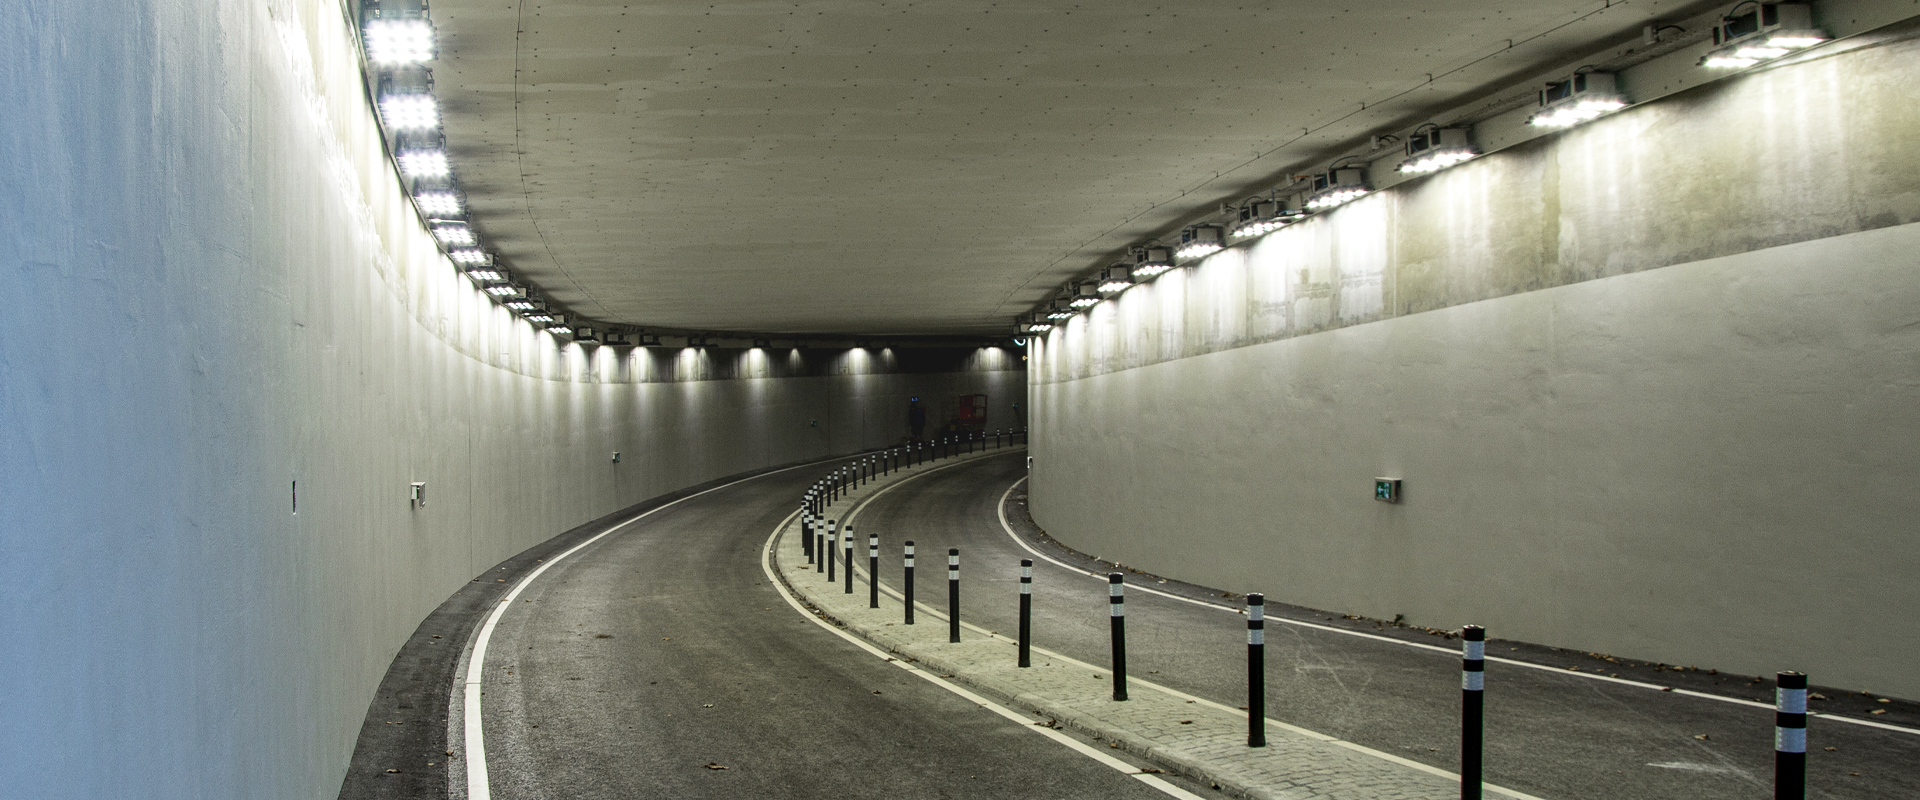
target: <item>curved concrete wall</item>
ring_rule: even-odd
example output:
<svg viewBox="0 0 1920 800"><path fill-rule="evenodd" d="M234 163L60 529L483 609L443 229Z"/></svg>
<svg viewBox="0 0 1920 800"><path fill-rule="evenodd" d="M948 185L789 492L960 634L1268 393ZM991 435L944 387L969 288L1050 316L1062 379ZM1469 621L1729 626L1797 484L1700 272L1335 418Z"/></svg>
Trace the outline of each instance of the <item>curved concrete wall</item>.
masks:
<svg viewBox="0 0 1920 800"><path fill-rule="evenodd" d="M1074 547L1173 576L1314 607L1438 627L1485 623L1495 636L1752 674L1804 669L1819 683L1920 698L1920 643L1895 631L1920 609L1920 545L1910 522L1920 516L1920 424L1920 152L1912 145L1920 111L1893 88L1920 79L1920 42L1899 41L1740 77L1412 182L1140 286L1055 330L1031 350L1035 520ZM1373 501L1374 476L1404 478L1403 504Z"/></svg>
<svg viewBox="0 0 1920 800"><path fill-rule="evenodd" d="M915 353L647 352L562 346L487 302L435 251L386 162L340 5L323 0L234 3L26 0L0 17L0 296L10 307L0 318L0 655L7 672L0 708L0 793L13 798L333 798L369 702L397 647L425 615L477 573L544 538L644 499L729 474L890 443L906 429L904 397L986 392L996 400L989 426L1015 425L1025 378L1017 358L995 349L947 356L952 368L930 372ZM427 506L409 506L411 481L427 482Z"/></svg>

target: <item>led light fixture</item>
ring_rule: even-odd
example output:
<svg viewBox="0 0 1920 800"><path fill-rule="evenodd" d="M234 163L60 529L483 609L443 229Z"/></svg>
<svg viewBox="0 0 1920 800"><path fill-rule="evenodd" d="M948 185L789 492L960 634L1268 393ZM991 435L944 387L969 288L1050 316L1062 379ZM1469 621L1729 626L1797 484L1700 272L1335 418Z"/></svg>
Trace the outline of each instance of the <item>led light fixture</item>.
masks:
<svg viewBox="0 0 1920 800"><path fill-rule="evenodd" d="M1477 156L1480 152L1472 144L1465 128L1444 128L1428 125L1416 130L1407 137L1406 148L1407 158L1396 167L1401 173L1423 173L1441 170Z"/></svg>
<svg viewBox="0 0 1920 800"><path fill-rule="evenodd" d="M543 307L539 301L528 297L518 297L510 299L502 304L510 310L526 314L540 311Z"/></svg>
<svg viewBox="0 0 1920 800"><path fill-rule="evenodd" d="M1280 202L1270 199L1254 199L1242 204L1238 211L1238 219L1231 233L1236 238L1250 238L1260 236L1282 227L1285 223L1279 221Z"/></svg>
<svg viewBox="0 0 1920 800"><path fill-rule="evenodd" d="M416 194L414 197L422 213L435 218L453 218L463 216L462 205L458 193L447 191L429 191Z"/></svg>
<svg viewBox="0 0 1920 800"><path fill-rule="evenodd" d="M1827 41L1825 32L1813 26L1811 5L1800 3L1742 2L1721 18L1712 31L1714 49L1701 59L1700 66L1712 68L1743 68Z"/></svg>
<svg viewBox="0 0 1920 800"><path fill-rule="evenodd" d="M551 323L555 321L556 317L543 311L535 311L525 315L525 318L531 322L542 324Z"/></svg>
<svg viewBox="0 0 1920 800"><path fill-rule="evenodd" d="M1117 293L1122 292L1134 285L1128 265L1123 264L1114 264L1101 273L1098 290L1103 293Z"/></svg>
<svg viewBox="0 0 1920 800"><path fill-rule="evenodd" d="M555 322L549 323L545 329L547 333L558 335L567 335L573 332L572 328L556 320Z"/></svg>
<svg viewBox="0 0 1920 800"><path fill-rule="evenodd" d="M1569 127L1624 108L1628 103L1625 97L1618 92L1616 78L1612 73L1587 72L1574 74L1565 80L1549 83L1539 94L1539 108L1528 118L1528 124L1543 127Z"/></svg>
<svg viewBox="0 0 1920 800"><path fill-rule="evenodd" d="M762 349L771 349L772 345L770 339L757 337L752 340L752 347Z"/></svg>
<svg viewBox="0 0 1920 800"><path fill-rule="evenodd" d="M523 296L526 288L517 285L506 283L497 283L486 286L485 291L492 296L499 298L513 298Z"/></svg>
<svg viewBox="0 0 1920 800"><path fill-rule="evenodd" d="M631 335L625 332L609 331L603 334L603 344L609 346L632 346L634 342Z"/></svg>
<svg viewBox="0 0 1920 800"><path fill-rule="evenodd" d="M435 56L435 34L431 22L425 18L425 2L413 7L404 2L380 3L363 29L363 40L369 60L377 64L409 64L432 60Z"/></svg>
<svg viewBox="0 0 1920 800"><path fill-rule="evenodd" d="M507 272L492 266L479 266L466 269L465 274L471 279L482 284L502 282L507 281Z"/></svg>
<svg viewBox="0 0 1920 800"><path fill-rule="evenodd" d="M1134 261L1131 270L1131 276L1137 280L1152 278L1174 268L1173 254L1169 248L1153 243L1137 246L1133 249Z"/></svg>
<svg viewBox="0 0 1920 800"><path fill-rule="evenodd" d="M573 329L573 337L574 341L585 344L599 344L599 339L594 329L588 326L580 326Z"/></svg>
<svg viewBox="0 0 1920 800"><path fill-rule="evenodd" d="M391 130L431 129L440 125L436 101L431 94L392 94L382 96L379 102L382 122Z"/></svg>
<svg viewBox="0 0 1920 800"><path fill-rule="evenodd" d="M1312 176L1310 193L1306 205L1310 211L1323 211L1344 204L1369 193L1363 169L1351 166L1341 167L1337 163L1326 172Z"/></svg>
<svg viewBox="0 0 1920 800"><path fill-rule="evenodd" d="M1178 259L1184 260L1202 257L1220 251L1224 246L1224 232L1221 226L1212 224L1204 224L1187 227L1181 234L1182 242L1175 254Z"/></svg>
<svg viewBox="0 0 1920 800"><path fill-rule="evenodd" d="M1053 320L1062 320L1070 318L1074 313L1071 306L1072 295L1064 290L1054 298L1044 311L1046 318Z"/></svg>
<svg viewBox="0 0 1920 800"><path fill-rule="evenodd" d="M492 255L482 250L475 248L456 248L448 251L448 257L456 263L467 265L479 265L490 266L493 262Z"/></svg>
<svg viewBox="0 0 1920 800"><path fill-rule="evenodd" d="M440 123L437 104L432 94L432 80L430 72L423 66L408 65L395 68L382 74L377 89L377 101L382 122L390 131L425 130L436 128Z"/></svg>
<svg viewBox="0 0 1920 800"><path fill-rule="evenodd" d="M397 134L397 159L403 172L408 178L425 179L445 178L449 173L450 169L445 150L444 138L436 132L422 133L410 133L402 131Z"/></svg>
<svg viewBox="0 0 1920 800"><path fill-rule="evenodd" d="M657 334L642 332L640 338L639 345L645 347L659 347L663 345L660 336Z"/></svg>
<svg viewBox="0 0 1920 800"><path fill-rule="evenodd" d="M1076 309L1084 309L1098 304L1102 299L1099 294L1097 281L1089 280L1078 283L1070 306Z"/></svg>
<svg viewBox="0 0 1920 800"><path fill-rule="evenodd" d="M443 243L451 245L475 245L476 240L472 231L464 222L434 221L432 225L432 231L436 238Z"/></svg>
<svg viewBox="0 0 1920 800"><path fill-rule="evenodd" d="M691 335L687 337L687 347L694 348L703 348L713 346L712 342L708 337L701 335Z"/></svg>

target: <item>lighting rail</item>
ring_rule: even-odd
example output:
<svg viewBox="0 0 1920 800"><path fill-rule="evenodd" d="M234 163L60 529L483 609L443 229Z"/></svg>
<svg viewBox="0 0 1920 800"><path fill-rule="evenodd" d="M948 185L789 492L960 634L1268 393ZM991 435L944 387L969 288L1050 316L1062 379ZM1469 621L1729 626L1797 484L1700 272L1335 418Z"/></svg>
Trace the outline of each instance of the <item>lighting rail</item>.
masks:
<svg viewBox="0 0 1920 800"><path fill-rule="evenodd" d="M1849 36L1864 34L1915 16L1892 3L1870 14L1850 6L1827 22L1848 27L1840 32L1817 24L1819 10L1830 3L1742 1L1723 12L1669 23L1648 24L1637 41L1620 43L1594 59L1598 66L1583 66L1549 80L1530 96L1512 94L1518 87L1463 104L1452 122L1425 121L1412 129L1395 148L1404 153L1387 180L1389 185L1437 172L1501 149L1629 108L1636 102L1623 91L1622 74L1643 66L1660 78L1660 98L1724 77L1728 70L1752 67ZM1374 136L1369 152L1346 156L1313 175L1295 176L1270 191L1218 209L1226 224L1194 223L1182 228L1180 249L1171 251L1152 239L1127 248L1133 259L1126 286L1152 280L1181 263L1201 260L1224 248L1248 243L1312 216L1329 211L1380 189L1368 182L1368 168L1391 155L1385 144L1402 140L1395 136ZM1106 286L1111 267L1102 269L1093 280L1069 280L1056 299L1037 312L1057 324L1100 303ZM1673 80L1675 60L1695 57L1697 66L1717 75ZM1534 101L1521 124L1506 121L1530 100ZM1710 30L1710 35L1686 37L1687 26ZM1670 30L1683 35L1671 44L1662 37Z"/></svg>

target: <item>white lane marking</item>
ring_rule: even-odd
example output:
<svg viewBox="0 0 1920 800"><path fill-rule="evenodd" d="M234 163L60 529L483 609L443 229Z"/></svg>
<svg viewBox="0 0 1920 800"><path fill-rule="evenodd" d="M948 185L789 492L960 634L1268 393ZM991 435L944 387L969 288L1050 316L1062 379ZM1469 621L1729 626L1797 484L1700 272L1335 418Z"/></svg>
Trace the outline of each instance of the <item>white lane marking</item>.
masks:
<svg viewBox="0 0 1920 800"><path fill-rule="evenodd" d="M490 788L483 735L481 702L485 655L492 634L503 614L529 585L549 568L584 548L617 531L654 514L705 494L749 481L798 469L821 466L821 461L762 473L710 488L667 503L625 520L548 560L520 580L496 606L475 637L466 674L464 678L464 743L467 772L467 800L490 800Z"/></svg>
<svg viewBox="0 0 1920 800"><path fill-rule="evenodd" d="M1485 660L1593 680L1656 690L1668 693L1757 708L1774 709L1772 704L1668 687L1636 680L1618 678L1489 655ZM1460 651L1452 649L1285 618L1269 616L1270 621L1452 655L1459 655ZM1050 557L1032 547L1012 529L1005 512L1006 501L1017 487L1029 478L1023 477L1014 482L1002 495L996 509L1003 531L1022 548L1048 562L1070 571L1104 580L1106 576L1088 572ZM1809 712L1809 717L1918 735L1920 730L1880 722ZM1146 592L1193 604L1244 615L1239 608L1170 594L1147 587L1136 587Z"/></svg>
<svg viewBox="0 0 1920 800"><path fill-rule="evenodd" d="M771 565L772 551L782 532L795 516L791 514L770 534L763 547L761 565L772 586L779 592L786 603L808 620L859 648L895 666L1016 723L1025 729L1047 737L1121 773L1126 774L1178 800L1207 800L1154 775L1141 773L1139 768L1070 737L1057 730L1035 725L1032 719L924 670L920 669L829 623L809 610L797 600Z"/></svg>

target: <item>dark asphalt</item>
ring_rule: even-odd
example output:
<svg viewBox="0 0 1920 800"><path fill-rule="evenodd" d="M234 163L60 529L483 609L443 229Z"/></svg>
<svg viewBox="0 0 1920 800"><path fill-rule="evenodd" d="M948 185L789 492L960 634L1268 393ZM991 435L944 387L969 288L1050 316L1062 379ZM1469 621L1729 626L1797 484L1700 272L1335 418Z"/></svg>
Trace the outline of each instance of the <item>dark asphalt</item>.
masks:
<svg viewBox="0 0 1920 800"><path fill-rule="evenodd" d="M1487 780L1553 800L1609 800L1682 797L1711 800L1771 797L1772 715L1769 710L1609 683L1514 665L1489 663L1487 682ZM1267 648L1269 717L1446 769L1458 768L1459 656L1270 621ZM960 546L966 621L1011 636L1016 624L1018 561L1030 556L1003 531L995 511L1004 492L1026 473L1019 453L962 465L898 487L870 502L854 520L861 534L881 533L883 583L899 588L901 541L915 539L922 566L918 600L941 608L945 581L932 555ZM1234 706L1245 703L1245 617L1134 591L1127 596L1129 674ZM1816 719L1811 723L1810 796L1818 798L1920 797L1920 736ZM1097 665L1109 659L1106 585L1100 580L1035 559L1036 644ZM1771 687L1740 677L1662 671L1636 663L1633 679L1770 702ZM1457 648L1459 641L1269 602L1270 614ZM1488 653L1559 666L1624 673L1628 666L1538 646L1497 640ZM1008 519L1045 553L1097 573L1112 568L1046 540L1025 514L1024 484L1009 497ZM1220 601L1220 592L1133 574L1128 581ZM1831 702L1892 709L1892 722L1913 715L1912 703L1883 704L1854 694Z"/></svg>
<svg viewBox="0 0 1920 800"><path fill-rule="evenodd" d="M761 546L824 466L763 477L687 501L616 533L549 569L526 590L496 628L488 654L484 715L492 791L495 798L776 797L1065 797L1162 798L1166 795L864 652L794 611L769 584L760 566Z"/></svg>

